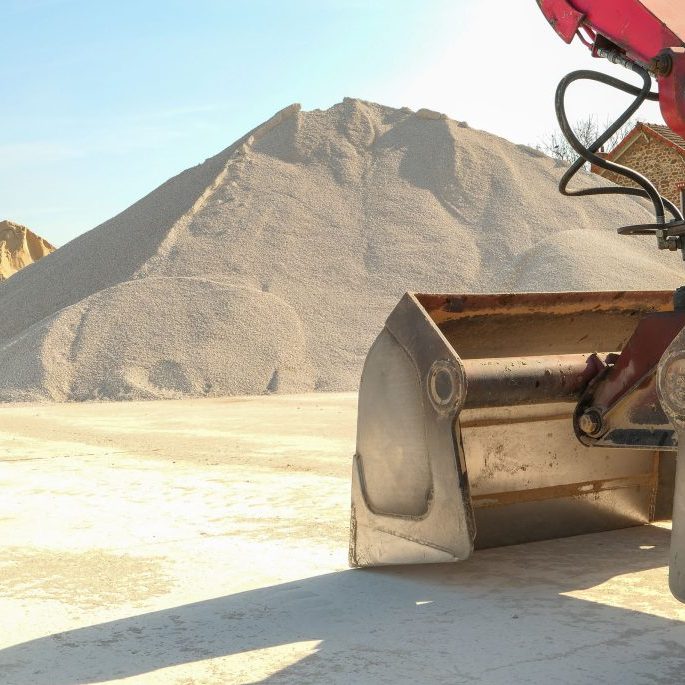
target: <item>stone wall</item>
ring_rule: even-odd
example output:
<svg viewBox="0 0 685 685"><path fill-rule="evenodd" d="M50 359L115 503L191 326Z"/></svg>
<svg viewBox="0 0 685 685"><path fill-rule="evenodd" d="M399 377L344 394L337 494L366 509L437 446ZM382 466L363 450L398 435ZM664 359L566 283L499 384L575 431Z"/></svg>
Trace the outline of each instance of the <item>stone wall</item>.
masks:
<svg viewBox="0 0 685 685"><path fill-rule="evenodd" d="M656 186L660 193L678 206L680 205L680 191L677 184L685 183L685 156L670 145L640 131L636 139L630 146L616 161L621 164L632 168L649 178ZM602 170L602 176L616 183L623 185L636 185L627 179L610 172Z"/></svg>

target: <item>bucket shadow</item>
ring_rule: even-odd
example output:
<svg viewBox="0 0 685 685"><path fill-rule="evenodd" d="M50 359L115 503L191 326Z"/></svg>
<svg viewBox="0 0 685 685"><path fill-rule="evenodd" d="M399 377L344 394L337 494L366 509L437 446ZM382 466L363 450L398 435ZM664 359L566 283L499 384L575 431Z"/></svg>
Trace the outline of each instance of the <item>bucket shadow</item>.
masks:
<svg viewBox="0 0 685 685"><path fill-rule="evenodd" d="M658 576L659 594L648 597L649 602L676 616L677 606L668 593L662 568L667 562L670 532L657 527L639 528L483 551L464 564L343 571L138 615L39 638L0 651L0 681L7 685L74 685L147 674L158 669L304 641L320 641L317 651L260 681L271 683L379 683L383 682L498 683L550 682L589 683L678 683L685 672L685 623L563 595L568 592L596 586L617 575L640 571ZM217 678L216 682L256 682L243 672ZM637 593L626 578L626 594Z"/></svg>

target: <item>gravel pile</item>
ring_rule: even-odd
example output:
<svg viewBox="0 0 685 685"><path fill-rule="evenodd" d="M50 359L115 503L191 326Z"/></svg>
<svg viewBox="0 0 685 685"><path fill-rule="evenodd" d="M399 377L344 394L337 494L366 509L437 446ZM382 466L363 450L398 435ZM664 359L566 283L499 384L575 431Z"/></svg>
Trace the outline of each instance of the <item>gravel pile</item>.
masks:
<svg viewBox="0 0 685 685"><path fill-rule="evenodd" d="M324 111L302 112L298 105L291 105L216 156L176 176L120 214L0 284L0 400L54 400L125 399L355 389L366 352L388 313L405 290L442 292L528 290L673 288L682 284L683 269L677 255L658 253L651 238L617 237L615 227L651 220L643 206L629 198L565 199L555 190L562 168L542 154L423 109L417 112L348 99ZM587 174L583 183L600 183Z"/></svg>
<svg viewBox="0 0 685 685"><path fill-rule="evenodd" d="M8 278L20 270L32 264L56 249L44 239L34 233L25 226L8 220L1 220L0 225L0 281Z"/></svg>

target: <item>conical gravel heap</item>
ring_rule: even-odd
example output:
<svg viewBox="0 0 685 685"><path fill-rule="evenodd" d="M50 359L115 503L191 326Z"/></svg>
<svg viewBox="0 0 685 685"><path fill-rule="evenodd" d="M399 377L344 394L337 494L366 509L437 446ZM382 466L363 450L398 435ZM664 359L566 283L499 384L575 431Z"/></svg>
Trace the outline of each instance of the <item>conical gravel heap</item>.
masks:
<svg viewBox="0 0 685 685"><path fill-rule="evenodd" d="M25 226L8 220L1 220L0 225L0 281L8 278L25 267L36 262L43 257L53 252L55 248L44 239L34 233Z"/></svg>
<svg viewBox="0 0 685 685"><path fill-rule="evenodd" d="M618 226L649 221L649 214L639 203L627 198L566 199L555 189L562 169L542 154L425 110L396 109L349 98L327 110L304 112L292 105L217 155L169 180L131 207L0 285L0 400L53 400L122 399L356 389L365 353L389 312L405 290L445 292L529 290L674 288L683 282L679 258L658 252L650 239L615 235ZM587 174L582 182L600 183Z"/></svg>

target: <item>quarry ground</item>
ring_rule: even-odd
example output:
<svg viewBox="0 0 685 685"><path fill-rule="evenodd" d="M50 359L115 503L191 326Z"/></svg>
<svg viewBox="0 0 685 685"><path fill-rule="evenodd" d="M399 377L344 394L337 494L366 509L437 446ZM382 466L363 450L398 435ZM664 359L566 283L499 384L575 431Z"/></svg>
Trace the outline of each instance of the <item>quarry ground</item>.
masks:
<svg viewBox="0 0 685 685"><path fill-rule="evenodd" d="M70 685L106 682L183 684L216 683L681 683L685 665L685 610L667 592L668 529L654 526L478 552L464 564L352 571L346 567L350 461L354 448L356 395L348 393L217 400L3 406L0 414L0 682L4 685Z"/></svg>

